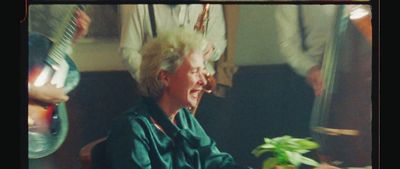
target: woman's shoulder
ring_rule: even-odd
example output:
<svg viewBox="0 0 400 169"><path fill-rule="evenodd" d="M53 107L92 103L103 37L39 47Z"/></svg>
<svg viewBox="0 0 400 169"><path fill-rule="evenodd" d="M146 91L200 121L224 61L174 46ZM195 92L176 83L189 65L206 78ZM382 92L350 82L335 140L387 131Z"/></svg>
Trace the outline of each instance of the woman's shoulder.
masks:
<svg viewBox="0 0 400 169"><path fill-rule="evenodd" d="M137 129L141 129L143 127L140 127L144 121L147 121L148 117L147 119L146 107L142 105L136 105L123 112L114 119L112 123L112 129L121 128L119 127L125 128L129 128L137 130Z"/></svg>

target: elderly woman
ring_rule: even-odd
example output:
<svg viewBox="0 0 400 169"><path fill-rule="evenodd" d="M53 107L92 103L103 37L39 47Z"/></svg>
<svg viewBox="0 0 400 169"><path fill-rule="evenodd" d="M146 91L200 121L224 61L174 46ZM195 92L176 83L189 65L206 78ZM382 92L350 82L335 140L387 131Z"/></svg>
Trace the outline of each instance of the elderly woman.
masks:
<svg viewBox="0 0 400 169"><path fill-rule="evenodd" d="M181 28L162 33L157 38L150 41L146 44L142 52L143 56L143 63L140 68L140 78L139 82L141 90L144 96L141 102L116 119L109 134L106 145L106 151L112 168L117 169L150 168L161 169L165 168L172 169L191 168L195 169L212 168L249 168L237 165L231 155L220 151L213 140L208 136L188 108L196 106L199 95L207 83L205 76L204 53L207 43L201 34Z"/></svg>

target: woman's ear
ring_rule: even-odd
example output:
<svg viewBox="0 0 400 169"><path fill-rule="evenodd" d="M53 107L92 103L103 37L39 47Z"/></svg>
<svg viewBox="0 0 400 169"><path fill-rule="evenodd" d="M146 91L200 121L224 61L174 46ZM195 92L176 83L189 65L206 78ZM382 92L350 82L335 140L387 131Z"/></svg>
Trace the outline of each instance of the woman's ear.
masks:
<svg viewBox="0 0 400 169"><path fill-rule="evenodd" d="M161 70L158 76L159 79L162 84L166 87L170 86L169 85L169 76L168 72L164 71L166 70Z"/></svg>

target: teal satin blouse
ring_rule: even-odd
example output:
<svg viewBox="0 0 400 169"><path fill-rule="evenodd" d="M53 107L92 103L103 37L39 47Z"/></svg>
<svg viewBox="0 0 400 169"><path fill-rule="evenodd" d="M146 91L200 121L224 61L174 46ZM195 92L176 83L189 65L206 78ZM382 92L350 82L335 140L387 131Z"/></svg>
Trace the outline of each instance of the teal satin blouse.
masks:
<svg viewBox="0 0 400 169"><path fill-rule="evenodd" d="M125 113L114 121L110 132L107 139L106 147L107 157L113 169L173 169L177 168L182 169L217 169L250 168L237 165L231 155L220 151L216 146L215 142L208 136L198 122L187 109L181 109L176 117L176 125L171 124L165 115L155 102L150 99L144 99L140 104ZM165 133L158 129L150 118L150 116L158 122L164 129ZM169 124L162 125L163 120Z"/></svg>

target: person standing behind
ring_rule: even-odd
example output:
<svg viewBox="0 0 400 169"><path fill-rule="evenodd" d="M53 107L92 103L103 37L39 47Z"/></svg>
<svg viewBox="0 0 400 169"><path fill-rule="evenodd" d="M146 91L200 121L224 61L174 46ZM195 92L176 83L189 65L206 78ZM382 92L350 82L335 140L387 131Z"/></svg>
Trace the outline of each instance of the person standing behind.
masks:
<svg viewBox="0 0 400 169"><path fill-rule="evenodd" d="M321 72L321 64L323 57L325 46L332 31L332 27L334 23L334 17L336 6L332 5L281 5L276 8L276 14L277 32L280 49L281 52L286 59L289 65L293 68L296 73L306 78L307 83L311 86L314 91L315 96L321 95L323 87Z"/></svg>
<svg viewBox="0 0 400 169"><path fill-rule="evenodd" d="M43 35L47 37L51 40L54 40L57 34L58 27L62 26L63 17L65 14L65 12L69 12L75 6L71 5L69 6L61 5L32 5L29 9L29 34L38 34ZM68 96L64 92L63 88L58 88L54 85L50 84L46 84L42 86L37 86L28 84L28 97L34 99L42 101L46 103L57 104L68 100ZM91 21L90 17L85 12L81 10L77 10L74 14L76 17L76 31L74 34L72 41L74 43L83 37L87 35ZM73 52L68 49L69 54Z"/></svg>
<svg viewBox="0 0 400 169"><path fill-rule="evenodd" d="M121 5L121 18L122 22L121 33L120 48L119 52L123 59L124 64L128 67L129 71L135 80L137 80L139 75L138 71L142 60L142 56L139 52L142 48L143 44L150 38L155 36L156 33L162 30L178 27L183 27L193 29L198 20L199 15L203 9L203 5L199 4L192 4L188 5L184 4L180 5L169 5L159 4L157 5ZM212 52L208 60L214 62L218 60L226 48L225 27L225 23L222 5L213 5L215 4L209 6L209 14L208 19L205 24L205 28L204 32L205 36L209 41L210 52ZM154 14L154 35L152 31L153 28L151 22L151 14ZM212 66L208 66L209 73L214 74L215 72ZM149 11L150 7L153 6L153 12Z"/></svg>
<svg viewBox="0 0 400 169"><path fill-rule="evenodd" d="M29 37L33 39L29 39L29 51L37 51L37 44L46 44L54 40L60 26L66 13L71 12L71 9L75 6L57 5L31 5L29 8ZM65 89L50 83L45 84L40 86L36 86L28 82L28 99L48 104L59 104L68 100L69 98L65 92ZM74 13L76 17L76 30L71 42L75 44L78 40L87 35L91 21L90 17L82 10L78 10ZM50 156L39 158L29 158L29 169L44 169L57 168L55 161L56 161L50 153ZM37 122L31 117L39 112L43 112L45 108L37 105L28 104L28 128L34 127ZM29 57L29 62L34 62L33 58ZM73 50L72 49L67 51L69 55Z"/></svg>
<svg viewBox="0 0 400 169"><path fill-rule="evenodd" d="M289 65L293 68L295 72L305 77L307 81L313 89L316 97L314 108L320 103L326 104L334 108L328 108L322 111L314 111L312 117L317 116L324 116L322 122L312 122L321 120L312 120L311 124L313 132L319 133L325 139L319 139L321 145L318 155L322 162L331 164L342 167L349 168L355 167L360 168L371 168L370 150L371 140L371 118L372 114L371 105L371 95L370 91L371 87L371 43L372 37L370 17L371 13L368 5L282 5L277 8L276 15L276 19L278 27L278 36L281 52L286 58ZM332 55L336 60L327 57L323 59L325 50L330 54L332 50L326 50L327 45L347 46L343 48L338 47L333 50L341 50L340 55ZM335 72L327 71L326 67L323 67L325 74L321 74L321 66L324 59L336 63L330 63L335 66ZM340 35L335 23L337 18L340 18L338 25L342 28L346 28L347 35L336 41ZM326 92L323 80L323 76L332 77L334 74L337 78L324 81L326 83ZM316 102L321 99L329 98L330 102ZM348 22L348 27L343 26L345 16ZM314 123L318 123L318 127L323 129L317 131ZM333 93L331 85L327 84L335 83ZM342 147L337 149L337 144ZM344 131L350 131L348 135ZM329 126L329 128L322 127Z"/></svg>
<svg viewBox="0 0 400 169"><path fill-rule="evenodd" d="M42 86L38 86L32 85L28 83L28 98L38 100L42 102L52 104L56 104L67 101L69 98L65 93L63 88L58 88L54 85L48 83ZM75 35L74 33L73 42L79 41L78 40L85 36L88 32L91 20L87 14L83 11L82 10L78 10L75 14L77 19L76 18L77 28ZM28 118L28 125L30 126L34 124L35 123L32 118L31 119L29 115ZM28 108L29 112L34 111L34 107L30 106ZM40 30L35 30L30 27L31 31L29 32L35 32ZM47 35L51 34L51 32L46 32ZM33 8L34 12L36 8Z"/></svg>

